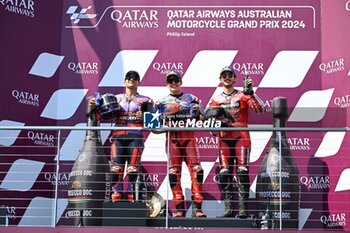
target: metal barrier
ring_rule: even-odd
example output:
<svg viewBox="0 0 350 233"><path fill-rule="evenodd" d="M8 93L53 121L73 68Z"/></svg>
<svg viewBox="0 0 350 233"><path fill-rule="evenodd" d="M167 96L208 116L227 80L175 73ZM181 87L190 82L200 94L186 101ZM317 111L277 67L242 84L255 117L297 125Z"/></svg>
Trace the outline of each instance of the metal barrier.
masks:
<svg viewBox="0 0 350 233"><path fill-rule="evenodd" d="M348 128L274 128L263 126L262 127L232 128L164 128L165 134L153 134L142 128L132 128L136 130L143 130L146 134L150 133L146 140L141 162L141 177L146 187L146 192L155 194L166 202L164 211L153 217L149 216L150 206L145 210L146 216L144 223L146 227L174 227L186 220L198 227L205 226L214 227L205 223L212 221L223 224L216 227L231 227L226 218L221 219L215 217L222 214L224 210L224 204L218 180L218 138L209 133L223 131L251 131L252 147L249 167L250 187L248 210L248 224L236 218L238 226L250 226L251 222L255 223L250 227L261 227L261 216L257 216L259 202L261 203L256 191L257 181L262 163L271 142L271 136L274 131L278 137L279 152L283 151L282 146L281 132L288 132L288 144L299 170L298 183L292 185L300 186L300 204L298 210L290 210L298 212L298 229L326 230L333 229L347 229L349 212L347 208L341 207L350 205L349 197L340 192L347 189L334 188L336 180L328 170L340 172L343 167L336 163L329 163L326 158L338 153L342 163L348 164L350 160L342 156L347 155L348 148L339 149ZM100 131L104 150L109 158L110 143L108 139L111 131L117 130L129 130L129 128L104 126L98 127L90 127L78 126L74 127L24 126L0 126L0 163L1 167L0 180L0 206L6 210L6 225L27 226L68 226L72 224L71 217L68 212L68 202L67 198L70 174L74 163L82 147L86 131ZM199 223L194 223L191 219L191 178L186 166L182 163L182 188L185 196L186 210L186 218L174 220L171 215L174 211L173 199L168 178L169 164L166 140L170 132L196 131L196 141L204 171L203 184L203 210L209 216L205 219L198 219ZM288 201L285 194L282 187L284 178L282 157L279 153L279 164L278 183L279 187L272 187L279 192L268 191L261 196L273 199L279 198L279 213L273 212L270 220L275 223L278 229L284 229L282 222L288 220L288 215L286 211L282 211L283 207ZM118 217L124 224L133 216L120 216ZM234 195L237 202L237 178L235 178ZM122 215L129 206L125 206L118 213ZM327 150L337 151L331 155L327 155ZM235 201L234 208L237 213L237 205ZM135 219L139 221L140 217L136 215ZM131 220L130 227L135 226ZM331 206L329 200L335 202ZM123 180L127 184L127 177ZM341 183L340 177L337 184Z"/></svg>

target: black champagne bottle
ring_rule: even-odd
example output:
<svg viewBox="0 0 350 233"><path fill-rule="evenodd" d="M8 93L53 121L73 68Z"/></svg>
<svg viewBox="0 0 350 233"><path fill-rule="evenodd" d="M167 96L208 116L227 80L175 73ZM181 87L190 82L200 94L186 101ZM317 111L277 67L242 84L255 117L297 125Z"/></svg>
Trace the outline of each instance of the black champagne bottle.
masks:
<svg viewBox="0 0 350 233"><path fill-rule="evenodd" d="M300 195L299 174L296 164L289 147L285 131L274 131L271 139L271 143L267 153L261 165L257 180L257 184L256 188L258 217L260 220L266 214L266 210L268 210L276 229L298 229L298 224ZM286 120L288 113L287 99L283 97L277 97L273 99L272 107L273 123L274 128L281 128L286 126Z"/></svg>
<svg viewBox="0 0 350 233"><path fill-rule="evenodd" d="M73 221L75 226L98 226L102 225L103 203L110 201L110 166L102 144L99 130L87 130L83 146L75 162L71 172L68 190L68 209L67 216L74 219ZM96 118L95 112L90 109L87 102L87 115L88 117L87 126L99 126L100 122Z"/></svg>

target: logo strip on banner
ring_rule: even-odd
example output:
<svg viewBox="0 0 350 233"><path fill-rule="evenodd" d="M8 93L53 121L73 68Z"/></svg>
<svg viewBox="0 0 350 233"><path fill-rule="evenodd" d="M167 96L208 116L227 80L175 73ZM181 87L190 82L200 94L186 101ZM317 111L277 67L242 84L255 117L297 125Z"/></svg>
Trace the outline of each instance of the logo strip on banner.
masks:
<svg viewBox="0 0 350 233"><path fill-rule="evenodd" d="M150 24L141 25L137 24L137 26L151 28L158 28L158 12L154 10L148 11L143 10L143 11L138 10L130 11L124 14L118 9L129 8L164 8L168 9L173 8L219 8L231 9L240 8L245 8L252 9L256 8L260 9L264 7L264 10L249 11L239 11L237 15L244 18L248 15L254 14L254 16L265 18L291 18L292 12L283 10L274 11L265 9L280 8L284 9L288 8L293 9L312 9L313 28L316 28L316 11L314 7L310 6L161 6L110 6L106 8L95 25L83 26L76 25L70 26L65 26L65 28L94 28L98 26L106 14L109 9L115 9L110 15L111 20L121 23L124 20L145 20ZM279 21L277 20L271 21L263 20L259 22L255 21L247 22L251 27L258 27L258 23L260 28L306 28L304 21L290 20ZM221 21L204 21L188 22L194 27L207 27L215 25L220 28L225 28L226 26L230 28L238 28L242 26L238 21L232 20L227 22L223 20ZM72 16L70 18L74 24L78 23L81 19L94 19L98 14L87 13L87 10L91 9L91 6L82 9L80 13L76 13L77 6L70 6L66 13ZM168 27L182 27L185 22L181 21L172 21L168 21ZM187 17L197 18L201 18L202 13L196 14L190 12ZM226 16L225 18L235 18L236 14L231 12L230 17ZM126 27L131 27L131 25L123 25Z"/></svg>

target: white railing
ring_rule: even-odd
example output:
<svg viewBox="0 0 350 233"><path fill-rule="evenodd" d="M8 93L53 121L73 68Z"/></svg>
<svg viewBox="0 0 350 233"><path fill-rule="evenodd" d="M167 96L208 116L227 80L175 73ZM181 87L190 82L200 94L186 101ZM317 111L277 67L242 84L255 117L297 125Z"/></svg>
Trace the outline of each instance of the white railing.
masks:
<svg viewBox="0 0 350 233"><path fill-rule="evenodd" d="M126 127L109 127L103 126L95 127L45 126L0 126L0 164L2 168L0 175L0 204L6 209L7 225L52 226L70 224L66 217L68 203L67 198L69 175L77 155L68 153L78 153L84 139L85 131L97 130L102 133L103 148L108 156L110 144L106 135L115 130L130 130ZM165 139L170 131L195 131L206 135L196 138L200 150L202 165L205 171L203 190L204 199L203 208L208 215L208 219L215 218L215 215L224 211L220 190L218 190L217 171L218 164L217 155L217 138L207 132L228 131L250 131L252 135L252 149L259 149L255 158L250 160L251 192L259 170L264 154L267 150L272 132L276 132L279 143L279 152L281 152L281 132L288 132L287 136L294 133L311 134L294 140L299 141L311 151L319 150L324 133L331 132L344 134L348 132L350 128L309 128L305 127L295 128L249 127L242 128L164 128L165 134L149 137L141 161L142 167L152 169L151 174L143 174L143 180L155 186L154 191L164 198L166 205L165 215L147 219L151 221L155 219L164 219L162 223L164 227L169 227L172 198L168 177L169 164L166 157L169 152L165 152ZM314 155L306 153L302 150L292 149L292 153L300 172L299 183L294 185L302 186L300 209L313 209L304 223L310 226L305 229L324 229L327 224L337 224L337 229L342 227L342 218L350 213L347 209L337 209L337 205L332 209L328 209L327 197L330 193L338 200L346 205L350 205L349 197L341 194L330 189L330 174L310 172L319 179L323 179L324 183L318 183L319 187L308 193L305 188L312 177L307 171L312 168L303 162L313 159ZM283 229L283 217L282 175L279 179L279 216L275 217L275 221L279 221L277 228ZM252 193L250 199L248 212L250 220L260 222L257 215L257 200ZM187 204L191 199L191 195L188 191L191 186L191 181L184 166L182 185ZM313 191L315 195L320 195L326 200L313 200L309 197ZM282 174L282 159L279 155L280 174ZM337 215L334 220L330 222L329 217L333 214ZM319 219L310 217L312 214L321 215ZM151 131L149 129L133 128L133 130ZM343 154L347 153L350 148L342 148ZM345 163L349 163L350 159L343 158ZM162 150L165 154L153 154ZM15 139L12 132L18 132ZM156 166L161 172L155 173ZM262 138L255 136L263 134ZM42 213L36 216L32 213ZM76 136L73 132L80 132ZM326 206L320 209L319 205ZM206 196L211 200L205 200ZM162 181L156 180L161 177ZM189 216L191 211L187 211ZM256 148L258 144L260 148Z"/></svg>

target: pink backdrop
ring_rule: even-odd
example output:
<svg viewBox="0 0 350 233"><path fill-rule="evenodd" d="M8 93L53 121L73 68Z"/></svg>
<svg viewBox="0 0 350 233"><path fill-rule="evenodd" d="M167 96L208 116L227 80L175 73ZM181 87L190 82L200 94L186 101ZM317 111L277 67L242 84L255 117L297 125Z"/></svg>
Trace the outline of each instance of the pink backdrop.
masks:
<svg viewBox="0 0 350 233"><path fill-rule="evenodd" d="M318 127L345 127L349 125L349 42L350 4L348 0L331 1L283 1L279 0L257 1L197 1L186 2L175 0L153 3L146 1L125 1L91 0L52 2L41 0L29 1L24 4L6 2L0 3L1 47L2 52L0 73L2 80L0 96L2 100L0 126L84 126L85 98L98 91L116 93L123 92L123 77L126 71L133 69L139 71L143 81L139 92L156 100L167 93L164 83L164 74L171 69L178 69L183 75L183 91L196 94L205 106L212 96L220 91L218 76L220 68L231 64L237 71L240 80L247 71L253 79L257 93L269 108L274 97L285 96L288 100L290 116L287 122L287 126ZM346 180L349 173L349 134L344 132L292 132L288 134L292 152L298 165L303 193L300 214L300 229L326 228L349 229L349 184ZM35 206L37 201L48 201L48 207L53 197L53 187L57 139L56 131L25 130L16 132L0 131L0 154L1 165L0 204L7 206L10 224L26 225L29 221L27 207ZM206 202L204 206L209 216L214 216L223 209L216 181L216 139L202 131L197 136L204 168L206 173L204 185ZM165 190L166 159L162 143L155 143L163 139L151 134L147 140L142 164L149 175L147 179L153 183L152 189L161 193ZM66 205L67 176L80 148L84 132L75 133L64 130L60 148L62 163L60 172L59 215L63 218ZM254 181L265 153L271 134L255 132L252 138L255 149L252 153L250 174L252 183L250 199L254 204L255 196ZM15 187L9 183L9 175L25 169L35 172L25 184ZM267 128L272 123L270 111L261 116L250 115L251 126L261 125ZM47 220L38 220L38 224L47 225ZM106 142L108 132L102 136ZM43 193L37 190L52 190ZM15 196L15 200L4 199ZM212 209L218 205L218 210Z"/></svg>

